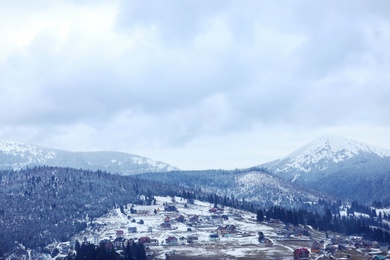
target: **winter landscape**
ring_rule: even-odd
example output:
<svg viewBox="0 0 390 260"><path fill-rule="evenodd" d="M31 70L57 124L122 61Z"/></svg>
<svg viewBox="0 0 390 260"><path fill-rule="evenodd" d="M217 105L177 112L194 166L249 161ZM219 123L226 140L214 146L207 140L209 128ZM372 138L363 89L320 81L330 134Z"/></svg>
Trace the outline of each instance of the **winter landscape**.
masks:
<svg viewBox="0 0 390 260"><path fill-rule="evenodd" d="M96 1L0 0L0 260L252 260L256 259L293 260L341 259L372 260L390 259L390 50L390 0L329 0L325 1L297 0L260 1L214 0L102 0Z"/></svg>
<svg viewBox="0 0 390 260"><path fill-rule="evenodd" d="M6 259L44 259L48 258L63 259L127 259L294 259L323 259L331 257L338 259L370 259L387 256L390 238L390 208L387 179L389 168L387 162L389 151L351 140L333 136L325 136L306 145L280 160L247 169L225 170L181 171L173 168L162 173L158 168L155 172L133 173L131 163L126 173L112 174L107 172L50 166L39 166L39 162L50 149L17 143L2 142L0 157L5 168L22 157L29 164L1 171L2 204L1 213L3 236L2 257ZM319 186L315 191L309 187L313 184L304 174L319 174L315 179L322 179L321 175L337 179L338 173L348 168L358 179L361 168L365 169L364 176L365 183L372 183L379 191L365 200L357 200L359 193L353 190L362 183L350 181L351 189L344 189L343 197L328 191L335 184ZM109 152L99 152L100 162L118 161L116 155L126 159L135 156ZM145 168L145 160L132 160L135 169L139 169L139 163ZM375 165L372 176L366 176L369 168L363 165ZM92 164L88 160L79 162L85 167ZM67 161L67 156L57 157L58 161ZM61 151L56 151L57 154L74 155ZM147 159L151 166L156 165L152 160ZM35 225L36 220L42 225Z"/></svg>

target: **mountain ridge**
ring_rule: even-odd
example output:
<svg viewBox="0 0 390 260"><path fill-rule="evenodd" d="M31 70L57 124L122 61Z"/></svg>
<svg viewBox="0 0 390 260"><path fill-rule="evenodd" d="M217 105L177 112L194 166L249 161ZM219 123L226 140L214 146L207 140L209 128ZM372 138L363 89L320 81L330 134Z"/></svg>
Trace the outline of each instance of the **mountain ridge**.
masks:
<svg viewBox="0 0 390 260"><path fill-rule="evenodd" d="M279 160L260 165L269 169L274 175L308 188L316 189L327 194L340 196L344 199L357 199L368 203L372 200L390 200L390 192L387 191L386 185L390 180L390 149L386 149L342 137L326 135L306 144ZM379 191L374 193L365 191L373 196L365 196L363 191L368 188Z"/></svg>
<svg viewBox="0 0 390 260"><path fill-rule="evenodd" d="M126 175L147 172L161 172L177 170L179 169L166 163L152 160L152 159L129 153L110 151L76 152L54 149L36 145L26 144L21 142L5 141L0 140L0 169L7 169L18 170L23 168L41 165L56 166L63 167L80 168L94 170L101 170Z"/></svg>

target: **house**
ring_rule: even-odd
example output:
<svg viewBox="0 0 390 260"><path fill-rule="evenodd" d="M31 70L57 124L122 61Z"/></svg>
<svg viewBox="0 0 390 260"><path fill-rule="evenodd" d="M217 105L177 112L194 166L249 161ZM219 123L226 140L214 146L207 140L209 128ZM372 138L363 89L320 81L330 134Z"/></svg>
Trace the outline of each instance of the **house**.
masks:
<svg viewBox="0 0 390 260"><path fill-rule="evenodd" d="M150 237L146 237L148 236L144 237L140 237L138 240L139 243L151 243L151 241Z"/></svg>
<svg viewBox="0 0 390 260"><path fill-rule="evenodd" d="M124 235L124 231L122 230L117 230L116 233L116 237L122 237Z"/></svg>
<svg viewBox="0 0 390 260"><path fill-rule="evenodd" d="M294 260L300 260L309 259L309 254L310 254L308 249L304 248L298 248L300 249L295 249L293 254L294 258Z"/></svg>
<svg viewBox="0 0 390 260"><path fill-rule="evenodd" d="M128 233L136 233L137 231L137 227L128 227Z"/></svg>
<svg viewBox="0 0 390 260"><path fill-rule="evenodd" d="M217 213L217 208L213 207L215 208L210 208L209 211L211 213Z"/></svg>
<svg viewBox="0 0 390 260"><path fill-rule="evenodd" d="M373 246L373 242L368 240L363 240L362 242L362 246L366 248L371 248Z"/></svg>
<svg viewBox="0 0 390 260"><path fill-rule="evenodd" d="M231 236L236 233L236 229L235 225L225 225L227 226L222 226L218 227L216 231L219 236L223 237L227 237Z"/></svg>
<svg viewBox="0 0 390 260"><path fill-rule="evenodd" d="M219 238L218 234L212 233L214 234L210 234L209 236L209 240L212 241L218 241L219 239Z"/></svg>
<svg viewBox="0 0 390 260"><path fill-rule="evenodd" d="M170 236L165 240L165 243L168 245L177 245L178 243L178 239L176 237Z"/></svg>
<svg viewBox="0 0 390 260"><path fill-rule="evenodd" d="M185 221L185 217L182 215L178 216L176 219L176 221L179 222L183 223Z"/></svg>
<svg viewBox="0 0 390 260"><path fill-rule="evenodd" d="M160 228L165 229L171 229L171 223L167 222L162 222L164 223L160 224Z"/></svg>
<svg viewBox="0 0 390 260"><path fill-rule="evenodd" d="M187 241L188 243L192 243L196 240L198 240L198 236L196 235L188 235L187 237Z"/></svg>
<svg viewBox="0 0 390 260"><path fill-rule="evenodd" d="M264 241L265 245L266 246L270 247L271 245L272 247L273 243L270 239L266 238Z"/></svg>
<svg viewBox="0 0 390 260"><path fill-rule="evenodd" d="M147 215L151 212L148 210L137 210L136 214L141 215Z"/></svg>
<svg viewBox="0 0 390 260"><path fill-rule="evenodd" d="M164 208L165 211L174 212L178 211L177 210L176 206L172 204L167 204Z"/></svg>
<svg viewBox="0 0 390 260"><path fill-rule="evenodd" d="M223 220L220 216L216 215L213 215L211 218L211 223L214 225L221 225L223 224Z"/></svg>
<svg viewBox="0 0 390 260"><path fill-rule="evenodd" d="M199 216L197 215L195 215L189 218L189 222L195 223L199 222Z"/></svg>
<svg viewBox="0 0 390 260"><path fill-rule="evenodd" d="M181 245L185 245L186 239L186 238L182 236L182 237L179 238L180 243Z"/></svg>
<svg viewBox="0 0 390 260"><path fill-rule="evenodd" d="M373 260L386 260L386 257L382 255L378 255L374 256Z"/></svg>

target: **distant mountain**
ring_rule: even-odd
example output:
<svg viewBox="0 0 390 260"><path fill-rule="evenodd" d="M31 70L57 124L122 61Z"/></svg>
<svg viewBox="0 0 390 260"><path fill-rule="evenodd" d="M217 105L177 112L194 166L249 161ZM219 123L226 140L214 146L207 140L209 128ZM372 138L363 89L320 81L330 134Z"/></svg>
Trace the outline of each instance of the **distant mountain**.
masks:
<svg viewBox="0 0 390 260"><path fill-rule="evenodd" d="M33 145L16 142L4 141L0 141L0 169L19 169L41 165L65 167L78 168L94 170L99 170L126 175L147 172L163 172L177 170L177 168L165 163L151 160L151 159L131 154L120 152L108 152L104 151L92 152L72 152L47 148Z"/></svg>
<svg viewBox="0 0 390 260"><path fill-rule="evenodd" d="M351 199L357 199L368 202L376 199L379 200L390 199L390 192L385 184L390 184L390 150L385 149L362 143L357 141L335 136L324 136L302 147L280 160L275 161L262 165L272 171L275 175L287 180L301 185L305 187L312 188L344 198Z"/></svg>

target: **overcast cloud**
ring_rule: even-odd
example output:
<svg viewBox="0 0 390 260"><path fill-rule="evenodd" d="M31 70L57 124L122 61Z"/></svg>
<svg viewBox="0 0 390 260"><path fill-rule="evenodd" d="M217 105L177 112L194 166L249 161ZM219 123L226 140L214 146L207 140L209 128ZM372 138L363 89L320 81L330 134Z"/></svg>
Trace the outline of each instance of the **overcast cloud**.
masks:
<svg viewBox="0 0 390 260"><path fill-rule="evenodd" d="M390 149L390 1L378 1L185 1L175 0L153 1L43 1L1 1L0 6L0 139L18 141L73 151L112 150L127 152L166 162L183 169L225 168L248 167L283 157L307 142L326 134L338 135Z"/></svg>

